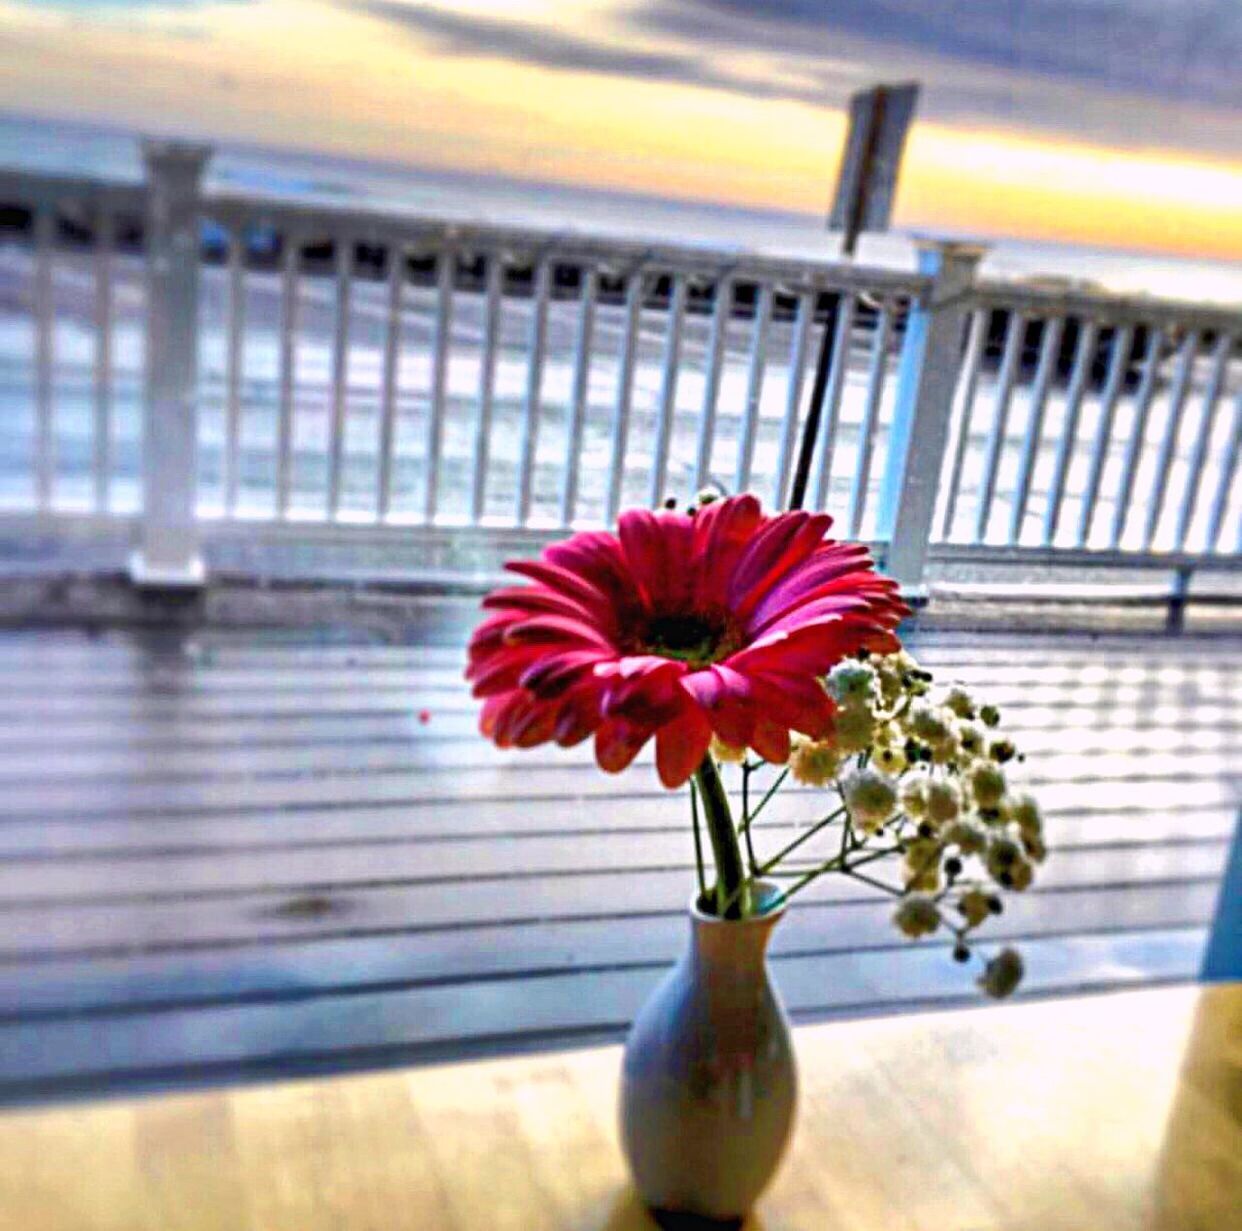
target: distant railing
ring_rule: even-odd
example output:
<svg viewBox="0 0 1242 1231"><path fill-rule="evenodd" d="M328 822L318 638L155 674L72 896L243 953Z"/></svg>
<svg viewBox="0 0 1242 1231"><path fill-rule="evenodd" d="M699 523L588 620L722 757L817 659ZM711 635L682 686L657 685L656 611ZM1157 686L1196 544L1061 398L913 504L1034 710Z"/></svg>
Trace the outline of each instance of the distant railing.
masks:
<svg viewBox="0 0 1242 1231"><path fill-rule="evenodd" d="M136 519L138 577L154 582L198 579L201 543L227 533L310 534L317 523L354 537L521 531L551 536L573 526L610 523L624 504L656 505L712 484L785 502L824 330L831 329L823 420L807 504L835 513L842 533L874 541L904 584L919 585L930 557L1040 556L1179 565L1237 562L1242 502L1234 491L1242 423L1241 312L979 282L977 249L926 244L916 272L727 251L340 210L200 189L204 149L163 144L147 147L147 184L116 185L13 173L0 174L0 346L8 373L0 384L0 509L42 521Z"/></svg>

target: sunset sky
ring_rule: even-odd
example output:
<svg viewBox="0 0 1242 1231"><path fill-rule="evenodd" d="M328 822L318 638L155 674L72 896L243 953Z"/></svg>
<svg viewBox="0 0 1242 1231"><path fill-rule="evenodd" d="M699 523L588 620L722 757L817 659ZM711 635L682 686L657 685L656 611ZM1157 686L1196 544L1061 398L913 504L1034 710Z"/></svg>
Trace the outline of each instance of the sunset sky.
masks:
<svg viewBox="0 0 1242 1231"><path fill-rule="evenodd" d="M1134 247L1206 257L1242 258L1242 2L1231 0L485 0L473 3L390 0L0 0L0 111L309 151L786 210L821 212L827 204L844 134L843 103L853 90L879 80L919 79L925 87L899 194L897 223L902 227Z"/></svg>

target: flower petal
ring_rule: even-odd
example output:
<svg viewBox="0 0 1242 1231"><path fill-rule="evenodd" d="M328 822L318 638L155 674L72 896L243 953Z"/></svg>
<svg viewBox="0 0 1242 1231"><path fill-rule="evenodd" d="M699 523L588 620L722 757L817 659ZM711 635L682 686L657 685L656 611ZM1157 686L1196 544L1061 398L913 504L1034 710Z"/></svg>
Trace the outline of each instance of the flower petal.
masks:
<svg viewBox="0 0 1242 1231"><path fill-rule="evenodd" d="M711 726L698 708L687 702L678 717L660 728L656 734L656 761L659 777L666 788L675 789L689 779L706 755L712 732Z"/></svg>

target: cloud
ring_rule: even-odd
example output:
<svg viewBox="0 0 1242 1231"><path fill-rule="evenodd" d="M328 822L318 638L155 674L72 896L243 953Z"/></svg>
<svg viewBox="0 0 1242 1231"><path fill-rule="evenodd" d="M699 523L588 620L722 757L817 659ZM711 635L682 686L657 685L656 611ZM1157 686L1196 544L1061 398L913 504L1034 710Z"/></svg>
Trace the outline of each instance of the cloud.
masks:
<svg viewBox="0 0 1242 1231"><path fill-rule="evenodd" d="M649 81L714 88L756 96L823 102L812 83L786 82L728 71L712 63L711 59L697 53L629 46L618 40L597 40L573 34L563 29L455 12L430 5L392 0L347 0L348 5L417 35L442 54L493 57L551 68L637 78Z"/></svg>
<svg viewBox="0 0 1242 1231"><path fill-rule="evenodd" d="M896 51L914 52L1018 73L1055 75L1086 84L1220 107L1242 109L1242 4L1234 0L916 0L784 0L647 0L631 17L638 29L731 47L801 54L838 50L841 35Z"/></svg>
<svg viewBox="0 0 1242 1231"><path fill-rule="evenodd" d="M1236 157L1242 133L1242 0L945 0L725 0L638 0L618 7L590 30L510 20L403 0L339 0L343 4L407 31L442 55L490 57L548 68L726 91L744 96L840 108L853 91L876 80L914 78L923 84L919 115L949 123L1060 135L1124 147L1163 146Z"/></svg>

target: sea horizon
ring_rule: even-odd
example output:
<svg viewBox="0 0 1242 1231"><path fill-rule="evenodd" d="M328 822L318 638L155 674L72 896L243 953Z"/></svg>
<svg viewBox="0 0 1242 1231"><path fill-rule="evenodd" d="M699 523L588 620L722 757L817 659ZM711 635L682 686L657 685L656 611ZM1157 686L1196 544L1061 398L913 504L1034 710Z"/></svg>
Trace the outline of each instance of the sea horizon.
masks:
<svg viewBox="0 0 1242 1231"><path fill-rule="evenodd" d="M742 250L793 259L833 257L840 242L824 225L832 185L825 174L825 215L512 177L237 142L211 142L215 150L207 171L208 188L341 208L350 207L487 225L532 226L573 234L604 234L621 239ZM1114 293L1242 307L1242 263L1115 247L1106 248L937 228L935 238L976 241L986 247L983 276L1009 280L1048 278ZM123 127L0 111L0 168L131 181L142 179L140 132ZM865 264L909 268L916 240L931 232L898 226L888 233L863 235L856 259Z"/></svg>

